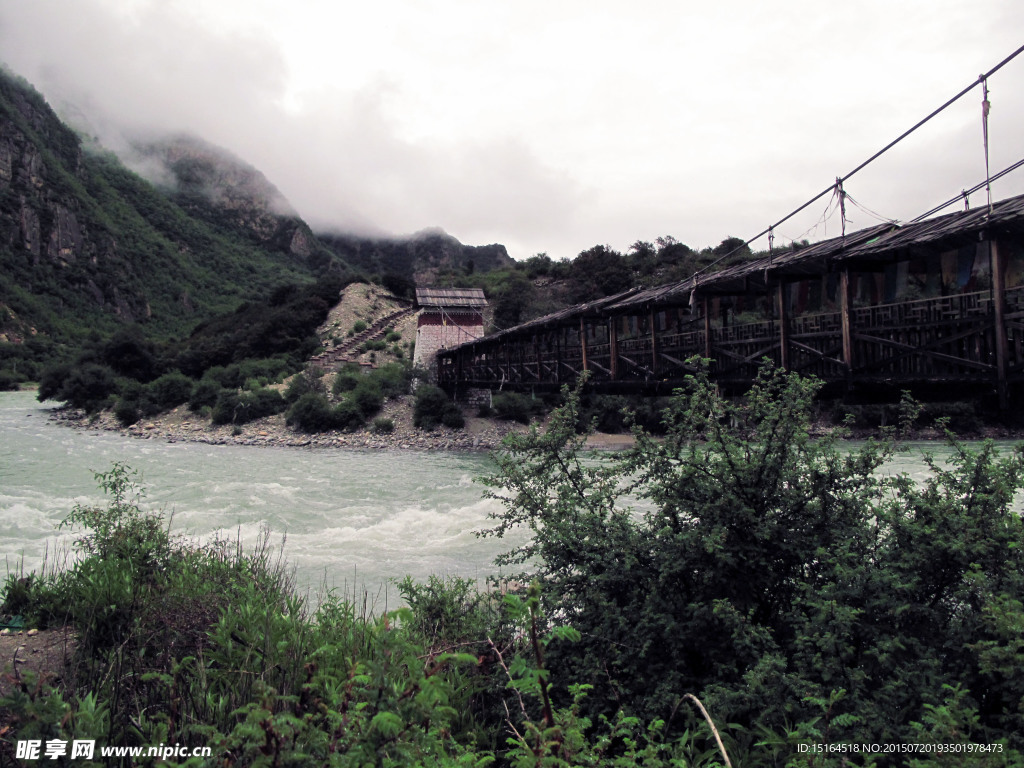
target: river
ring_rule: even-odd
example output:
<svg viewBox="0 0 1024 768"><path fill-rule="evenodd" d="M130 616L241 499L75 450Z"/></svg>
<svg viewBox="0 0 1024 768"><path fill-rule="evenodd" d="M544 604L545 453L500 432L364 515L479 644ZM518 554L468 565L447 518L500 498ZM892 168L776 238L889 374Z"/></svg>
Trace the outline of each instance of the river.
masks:
<svg viewBox="0 0 1024 768"><path fill-rule="evenodd" d="M492 561L510 542L476 537L475 532L488 525L487 513L501 507L484 497L475 479L493 466L488 456L476 453L365 452L352 450L205 445L130 438L114 433L71 429L48 421L48 409L36 401L33 392L0 393L0 557L0 577L14 571L30 571L63 558L72 537L56 527L75 504L104 504L92 472L107 470L119 460L140 472L146 492L144 506L173 516L171 530L203 539L238 536L251 546L266 528L278 546L284 537L284 556L295 569L298 585L318 591L324 586L350 592L365 590L384 600L397 594L390 580L408 575L418 579L447 574L479 579L498 572Z"/></svg>
<svg viewBox="0 0 1024 768"><path fill-rule="evenodd" d="M0 557L0 578L11 572L27 572L65 558L72 536L56 527L75 504L104 504L92 474L121 460L140 472L147 495L144 506L173 516L173 531L205 540L215 536L238 537L251 547L267 529L295 571L298 586L316 592L326 586L351 593L365 590L384 604L397 598L392 579L448 574L483 580L498 572L492 560L515 541L477 537L475 532L488 525L488 513L500 510L496 502L483 498L483 488L473 479L493 468L488 456L476 453L365 452L353 450L210 445L130 438L114 433L71 429L48 421L48 409L36 401L33 392L0 393ZM921 451L948 452L943 445L919 444L897 457L887 471L906 472L921 480L927 473Z"/></svg>

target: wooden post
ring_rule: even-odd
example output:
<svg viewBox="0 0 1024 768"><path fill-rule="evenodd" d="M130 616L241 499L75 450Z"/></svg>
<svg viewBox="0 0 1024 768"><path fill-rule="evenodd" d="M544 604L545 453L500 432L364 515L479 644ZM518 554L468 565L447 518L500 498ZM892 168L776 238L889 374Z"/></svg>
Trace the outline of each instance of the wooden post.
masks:
<svg viewBox="0 0 1024 768"><path fill-rule="evenodd" d="M582 359L582 371L587 371L588 369L587 355L586 332L584 318L580 317L580 327L579 331L580 335L580 340Z"/></svg>
<svg viewBox="0 0 1024 768"><path fill-rule="evenodd" d="M1005 260L996 240L990 240L991 267L993 284L993 298L997 386L997 391L1000 409L1006 411L1009 406L1009 397L1007 379L1008 342L1005 315Z"/></svg>
<svg viewBox="0 0 1024 768"><path fill-rule="evenodd" d="M558 327L555 332L556 348L555 383L561 383L562 371L562 343L565 332L564 328Z"/></svg>
<svg viewBox="0 0 1024 768"><path fill-rule="evenodd" d="M786 308L785 295L785 285L781 281L777 284L776 291L777 314L779 327L780 357L780 364L783 369L790 369L789 350L788 313Z"/></svg>
<svg viewBox="0 0 1024 768"><path fill-rule="evenodd" d="M851 291L849 269L844 266L840 274L840 302L842 349L843 358L846 368L847 377L851 376L854 366L854 353L852 333Z"/></svg>
<svg viewBox="0 0 1024 768"><path fill-rule="evenodd" d="M658 368L658 339L655 320L656 320L656 314L653 306L650 310L650 316L649 320L650 324L651 352L651 375L656 377Z"/></svg>
<svg viewBox="0 0 1024 768"><path fill-rule="evenodd" d="M536 377L538 381L542 380L542 369L540 345L540 332L535 333L533 338L534 354L534 360L536 367Z"/></svg>
<svg viewBox="0 0 1024 768"><path fill-rule="evenodd" d="M710 304L708 297L704 296L702 299L702 305L704 320L705 345L704 358L712 359L711 329Z"/></svg>
<svg viewBox="0 0 1024 768"><path fill-rule="evenodd" d="M610 371L610 379L615 381L618 377L618 347L617 318L613 316L608 318L607 325L608 329L610 361L609 365Z"/></svg>

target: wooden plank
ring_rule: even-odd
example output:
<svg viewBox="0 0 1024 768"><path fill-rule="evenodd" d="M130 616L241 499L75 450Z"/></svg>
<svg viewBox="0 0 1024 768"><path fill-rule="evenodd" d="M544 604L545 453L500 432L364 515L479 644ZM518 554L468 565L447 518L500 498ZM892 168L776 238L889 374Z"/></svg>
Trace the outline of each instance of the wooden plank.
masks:
<svg viewBox="0 0 1024 768"><path fill-rule="evenodd" d="M789 358L788 317L788 312L786 311L784 291L785 291L784 285L781 281L776 287L776 300L778 316L779 341L780 351L780 361L782 369L789 369L790 365Z"/></svg>
<svg viewBox="0 0 1024 768"><path fill-rule="evenodd" d="M588 368L587 349L585 325L584 319L581 316L579 325L580 341L582 356L582 370L587 372Z"/></svg>
<svg viewBox="0 0 1024 768"><path fill-rule="evenodd" d="M932 346L949 342L958 338L973 336L975 331L952 338L942 338L932 345L920 347L889 339L861 334L855 334L854 339L861 341L867 341L901 350L903 354L883 357L860 366L856 371L864 371L898 362L914 355L920 355L945 362L990 372L995 370L994 365L933 351Z"/></svg>
<svg viewBox="0 0 1024 768"><path fill-rule="evenodd" d="M656 375L658 366L658 336L656 326L656 314L652 306L649 312L649 323L651 350L651 371L652 375Z"/></svg>
<svg viewBox="0 0 1024 768"><path fill-rule="evenodd" d="M712 351L711 331L710 302L707 296L702 297L702 303L704 322L705 347L704 352L704 357L709 359L713 358Z"/></svg>
<svg viewBox="0 0 1024 768"><path fill-rule="evenodd" d="M825 353L791 339L791 345L796 348L806 352L815 356L816 360L820 360L830 362L842 367L846 364L842 359L833 358L829 356L842 351L842 345L829 348Z"/></svg>
<svg viewBox="0 0 1024 768"><path fill-rule="evenodd" d="M769 353L778 347L777 343L773 343L769 346L761 349L751 355L746 357L723 348L719 347L718 351L723 354L739 362L746 364L752 364L754 360L762 357L767 353Z"/></svg>
<svg viewBox="0 0 1024 768"><path fill-rule="evenodd" d="M682 369L696 372L700 368L689 365L684 361L677 358L664 352L659 352L660 357L672 363L676 366Z"/></svg>
<svg viewBox="0 0 1024 768"><path fill-rule="evenodd" d="M609 375L612 380L617 380L619 372L618 359L619 355L618 344L618 331L616 317L609 317L607 321L607 325L609 340L609 354L610 358L609 362L610 368Z"/></svg>
<svg viewBox="0 0 1024 768"><path fill-rule="evenodd" d="M1005 318L1005 266L1001 248L997 240L993 239L989 241L992 277L993 281L993 297L997 390L1000 410L1006 411L1009 407L1009 398L1007 380L1007 362L1009 354Z"/></svg>
<svg viewBox="0 0 1024 768"><path fill-rule="evenodd" d="M625 355L620 354L619 359L625 362L634 368L643 372L649 376L652 372L648 367L641 364Z"/></svg>
<svg viewBox="0 0 1024 768"><path fill-rule="evenodd" d="M851 294L849 268L844 266L840 274L840 305L842 345L843 359L848 373L852 371L854 367L853 326L851 319Z"/></svg>

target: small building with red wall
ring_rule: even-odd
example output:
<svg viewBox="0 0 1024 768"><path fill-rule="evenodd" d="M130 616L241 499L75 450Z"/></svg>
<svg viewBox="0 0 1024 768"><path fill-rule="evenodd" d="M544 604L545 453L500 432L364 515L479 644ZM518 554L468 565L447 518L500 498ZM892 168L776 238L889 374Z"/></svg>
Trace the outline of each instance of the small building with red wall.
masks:
<svg viewBox="0 0 1024 768"><path fill-rule="evenodd" d="M484 337L484 323L483 312L488 303L482 288L437 288L416 286L416 307L419 311L413 365L431 370L432 375L436 373L435 355L441 350L447 349Z"/></svg>

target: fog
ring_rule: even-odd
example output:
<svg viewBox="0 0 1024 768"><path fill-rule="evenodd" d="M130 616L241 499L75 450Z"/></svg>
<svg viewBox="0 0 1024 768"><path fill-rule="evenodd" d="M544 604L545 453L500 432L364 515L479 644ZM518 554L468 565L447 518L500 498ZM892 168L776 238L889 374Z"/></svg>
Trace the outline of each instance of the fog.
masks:
<svg viewBox="0 0 1024 768"><path fill-rule="evenodd" d="M351 2L198 0L8 0L0 4L0 47L5 65L34 84L65 119L124 156L134 139L184 131L222 147L261 171L313 227L396 235L439 226L467 243L503 242L517 259L540 251L562 259L600 242L624 250L634 241L668 234L694 247L716 244L727 236L752 237L831 184L1015 50L1024 24L1024 5L1002 1L853 0L840 6L797 0L772 4L732 0L714 5L650 1L631 10L612 2L485 4L454 0L429 5L391 0L366 7ZM980 88L845 184L862 208L850 208L848 228L913 217L984 179ZM993 173L1024 156L1024 60L1021 55L991 79L990 157ZM776 232L777 241L838 235L841 224L823 199ZM1024 192L1023 170L995 185L996 197Z"/></svg>

